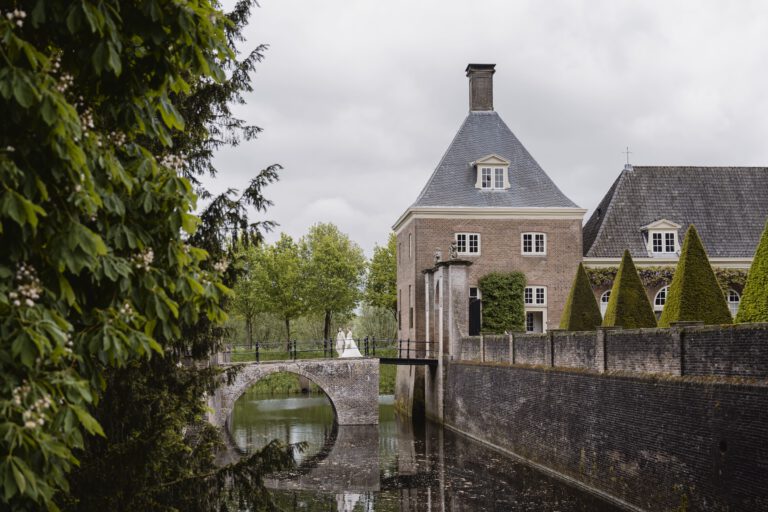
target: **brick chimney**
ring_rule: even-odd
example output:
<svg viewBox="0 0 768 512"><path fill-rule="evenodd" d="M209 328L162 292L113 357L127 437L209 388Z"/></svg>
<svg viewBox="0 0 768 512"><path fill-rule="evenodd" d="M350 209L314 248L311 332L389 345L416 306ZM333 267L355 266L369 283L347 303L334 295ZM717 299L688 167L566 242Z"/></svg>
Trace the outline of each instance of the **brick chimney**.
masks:
<svg viewBox="0 0 768 512"><path fill-rule="evenodd" d="M469 77L469 101L470 111L493 111L493 75L495 72L495 64L468 64L466 71L466 76Z"/></svg>

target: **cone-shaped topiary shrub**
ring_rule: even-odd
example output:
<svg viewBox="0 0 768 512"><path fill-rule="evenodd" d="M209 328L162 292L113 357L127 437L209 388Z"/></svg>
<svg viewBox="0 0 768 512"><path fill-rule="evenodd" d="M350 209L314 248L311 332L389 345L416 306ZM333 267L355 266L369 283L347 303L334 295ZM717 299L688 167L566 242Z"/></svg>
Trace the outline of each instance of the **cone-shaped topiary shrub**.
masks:
<svg viewBox="0 0 768 512"><path fill-rule="evenodd" d="M706 324L732 324L732 318L723 292L719 285L702 243L694 226L690 225L686 234L680 257L670 286L667 295L665 306L659 321L659 327L668 327L672 322L685 321L702 321Z"/></svg>
<svg viewBox="0 0 768 512"><path fill-rule="evenodd" d="M602 325L607 327L612 326L619 326L625 328L649 328L656 327L656 319L651 305L628 250L625 251L613 285L605 316Z"/></svg>
<svg viewBox="0 0 768 512"><path fill-rule="evenodd" d="M768 222L766 226L759 243L746 281L736 319L737 323L754 322L768 322Z"/></svg>
<svg viewBox="0 0 768 512"><path fill-rule="evenodd" d="M602 317L593 292L591 287L589 278L582 264L580 263L577 270L567 302L564 309L559 328L573 331L592 330L601 325L602 321Z"/></svg>

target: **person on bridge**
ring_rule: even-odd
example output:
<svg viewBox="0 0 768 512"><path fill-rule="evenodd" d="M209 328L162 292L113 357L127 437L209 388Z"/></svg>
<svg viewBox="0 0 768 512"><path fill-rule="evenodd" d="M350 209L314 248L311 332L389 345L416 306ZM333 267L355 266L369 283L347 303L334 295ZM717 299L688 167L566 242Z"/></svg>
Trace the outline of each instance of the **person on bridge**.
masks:
<svg viewBox="0 0 768 512"><path fill-rule="evenodd" d="M344 350L340 357L362 357L362 355L358 349L355 342L353 338L353 333L350 327L346 335L346 339L344 345Z"/></svg>
<svg viewBox="0 0 768 512"><path fill-rule="evenodd" d="M335 348L339 357L342 357L343 352L345 348L345 336L343 328L339 327L337 336L336 341Z"/></svg>

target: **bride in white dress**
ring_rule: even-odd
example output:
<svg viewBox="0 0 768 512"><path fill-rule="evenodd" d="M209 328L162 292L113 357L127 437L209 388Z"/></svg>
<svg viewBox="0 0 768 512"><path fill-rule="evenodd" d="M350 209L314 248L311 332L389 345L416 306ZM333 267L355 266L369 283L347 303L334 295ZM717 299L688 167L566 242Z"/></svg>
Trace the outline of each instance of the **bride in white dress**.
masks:
<svg viewBox="0 0 768 512"><path fill-rule="evenodd" d="M346 339L344 345L344 350L340 356L341 357L349 358L354 357L363 357L358 349L354 340L353 335L351 329L349 329L346 335Z"/></svg>
<svg viewBox="0 0 768 512"><path fill-rule="evenodd" d="M336 340L335 349L339 357L342 357L343 352L345 347L346 339L345 332L344 334L343 328L340 327L337 336Z"/></svg>

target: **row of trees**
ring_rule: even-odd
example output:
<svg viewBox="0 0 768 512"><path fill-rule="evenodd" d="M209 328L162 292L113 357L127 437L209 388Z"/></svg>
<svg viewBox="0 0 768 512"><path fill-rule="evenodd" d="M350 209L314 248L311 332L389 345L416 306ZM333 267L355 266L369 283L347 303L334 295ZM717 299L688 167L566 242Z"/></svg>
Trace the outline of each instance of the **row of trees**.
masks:
<svg viewBox="0 0 768 512"><path fill-rule="evenodd" d="M243 320L249 345L253 344L257 321L266 314L278 317L284 324L283 334L286 340L292 339L292 323L300 318L319 318L322 322L322 339L329 339L336 335L331 330L336 320L347 320L362 300L370 307L386 310L394 316L396 312L396 271L395 238L392 234L386 246L376 246L370 264L366 259L361 248L333 224L320 223L311 227L308 233L297 241L284 233L274 244L252 245L241 250L243 274L235 285L231 311ZM367 314L371 321L375 314Z"/></svg>
<svg viewBox="0 0 768 512"><path fill-rule="evenodd" d="M726 300L699 236L694 226L690 226L686 234L680 257L668 293L662 314L657 323L654 312L629 252L625 251L612 288L605 317L601 317L600 311L591 288L589 278L583 266L579 265L561 321L560 328L570 330L592 330L597 326L620 326L625 328L668 327L674 322L689 321L700 321L706 324L729 324L733 322ZM756 251L744 289L736 322L768 322L768 223Z"/></svg>

